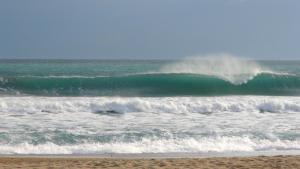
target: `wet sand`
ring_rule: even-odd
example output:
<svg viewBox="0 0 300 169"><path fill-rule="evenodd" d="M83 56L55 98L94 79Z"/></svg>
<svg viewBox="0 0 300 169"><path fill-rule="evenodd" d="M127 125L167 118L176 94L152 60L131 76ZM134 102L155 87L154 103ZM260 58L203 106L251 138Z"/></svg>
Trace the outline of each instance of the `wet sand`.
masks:
<svg viewBox="0 0 300 169"><path fill-rule="evenodd" d="M50 156L34 157L27 156L23 157L0 157L0 168L7 169L21 168L24 169L39 168L43 169L68 168L124 168L185 168L214 169L230 169L253 169L300 169L300 155L279 155L277 156L266 156L244 157L220 157L198 158L108 158L86 157L63 157L65 156L57 157Z"/></svg>

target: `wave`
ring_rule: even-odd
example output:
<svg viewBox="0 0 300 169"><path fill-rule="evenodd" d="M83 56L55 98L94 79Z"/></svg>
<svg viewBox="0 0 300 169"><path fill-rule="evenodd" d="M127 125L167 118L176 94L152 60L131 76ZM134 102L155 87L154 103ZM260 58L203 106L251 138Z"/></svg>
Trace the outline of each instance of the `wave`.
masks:
<svg viewBox="0 0 300 169"><path fill-rule="evenodd" d="M0 93L3 95L34 95L57 96L195 96L218 95L300 95L300 76L298 75L281 72L276 72L264 67L253 61L243 59L239 59L230 55L223 54L221 55L212 55L201 57L186 58L175 63L165 65L157 71L128 74L124 73L112 76L84 75L56 75L36 76L32 75L0 77Z"/></svg>
<svg viewBox="0 0 300 169"><path fill-rule="evenodd" d="M202 56L190 57L183 59L175 63L166 65L161 69L161 72L172 73L181 73L198 74L202 75L213 76L219 78L237 85L245 83L253 78L257 75L266 72L270 72L270 70L263 68L257 63L253 61L239 58L232 55L226 54L217 54L213 55L206 55Z"/></svg>
<svg viewBox="0 0 300 169"><path fill-rule="evenodd" d="M51 143L36 145L25 143L14 145L0 145L0 153L3 154L93 154L116 153L189 153L218 152L245 152L275 150L300 150L300 141L298 140L293 141L287 140L264 140L252 139L248 137L219 137L215 138L208 138L196 139L192 138L180 139L144 139L140 141L132 142L123 142L101 143L89 143L74 145L59 145Z"/></svg>
<svg viewBox="0 0 300 169"><path fill-rule="evenodd" d="M158 73L154 74L146 74L119 76L97 77L90 78L82 77L51 77L2 77L0 82L1 94L21 94L55 96L80 96L84 95L89 96L174 96L221 95L300 95L300 77L293 75L266 73L260 73L246 83L237 85L214 76L182 73Z"/></svg>
<svg viewBox="0 0 300 169"><path fill-rule="evenodd" d="M228 96L224 97L175 97L153 98L133 97L135 98L127 97L129 98L123 97L70 97L4 97L0 98L0 113L21 113L17 115L25 115L28 113L76 113L80 112L85 113L93 113L101 115L113 115L138 112L151 113L199 113L209 115L210 113L225 112L255 112L259 113L266 112L276 113L293 112L300 112L300 97L276 97L274 98L270 96Z"/></svg>

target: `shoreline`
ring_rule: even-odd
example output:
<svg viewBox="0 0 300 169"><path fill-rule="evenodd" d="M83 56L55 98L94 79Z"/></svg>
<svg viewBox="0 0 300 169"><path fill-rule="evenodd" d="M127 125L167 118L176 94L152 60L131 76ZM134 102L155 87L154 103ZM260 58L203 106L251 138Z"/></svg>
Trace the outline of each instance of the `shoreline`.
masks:
<svg viewBox="0 0 300 169"><path fill-rule="evenodd" d="M192 153L194 152L162 153L110 153L88 154L0 154L0 158L6 157L19 158L17 157L23 158L21 157L38 158L117 158L134 159L143 158L141 159L154 158L205 158L209 158L230 157L228 158L235 157L246 157L269 156L300 156L300 150L289 150L287 151L252 151L246 152L248 151L232 152L200 152Z"/></svg>
<svg viewBox="0 0 300 169"><path fill-rule="evenodd" d="M128 158L112 157L114 158L96 156L90 157L92 156L0 156L0 168L8 169L21 168L27 169L32 168L38 168L42 169L51 168L201 168L211 169L216 168L250 168L265 169L286 168L293 169L300 168L300 155L277 155L273 156L253 156L237 157L239 156L231 157L198 157L190 158L184 157L172 158L168 157L160 158Z"/></svg>

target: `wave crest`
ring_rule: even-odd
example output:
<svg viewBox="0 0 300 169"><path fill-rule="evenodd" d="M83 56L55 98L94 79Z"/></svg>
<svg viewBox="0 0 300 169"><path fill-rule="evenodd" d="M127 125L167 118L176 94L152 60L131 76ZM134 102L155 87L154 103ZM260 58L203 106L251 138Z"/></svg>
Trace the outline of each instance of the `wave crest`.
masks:
<svg viewBox="0 0 300 169"><path fill-rule="evenodd" d="M253 78L257 75L268 70L263 70L261 66L257 63L253 61L248 60L239 58L232 55L226 54L218 54L214 55L209 55L194 57L186 58L176 63L164 66L160 71L167 73L184 73L199 74L218 77L219 78L230 82L237 85L245 83Z"/></svg>
<svg viewBox="0 0 300 169"><path fill-rule="evenodd" d="M8 113L20 115L24 114L55 113L79 113L77 112L91 113L107 115L141 112L154 113L196 113L205 114L221 112L268 112L277 113L300 112L300 97L275 97L275 98L264 96L231 96L229 97L182 97L148 98L138 97L134 98L128 97L97 97L93 98L83 97L53 97L49 98L45 97L4 97L0 99L0 113Z"/></svg>

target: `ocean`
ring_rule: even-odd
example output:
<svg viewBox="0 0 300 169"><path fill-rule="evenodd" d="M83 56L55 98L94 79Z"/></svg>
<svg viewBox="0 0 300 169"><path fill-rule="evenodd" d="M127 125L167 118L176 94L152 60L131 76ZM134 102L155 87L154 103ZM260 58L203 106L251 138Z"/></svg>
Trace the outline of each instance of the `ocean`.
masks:
<svg viewBox="0 0 300 169"><path fill-rule="evenodd" d="M276 153L300 150L300 61L252 61L231 57L209 58L188 58L180 60L0 60L0 154L76 154L135 153L212 153L260 152L267 151Z"/></svg>

